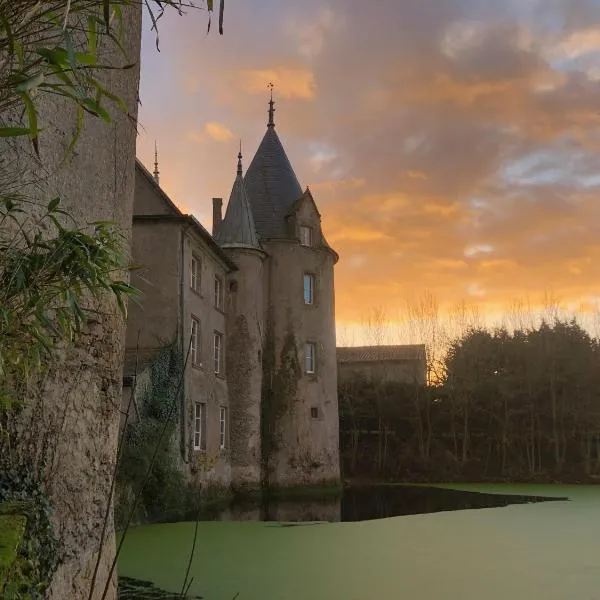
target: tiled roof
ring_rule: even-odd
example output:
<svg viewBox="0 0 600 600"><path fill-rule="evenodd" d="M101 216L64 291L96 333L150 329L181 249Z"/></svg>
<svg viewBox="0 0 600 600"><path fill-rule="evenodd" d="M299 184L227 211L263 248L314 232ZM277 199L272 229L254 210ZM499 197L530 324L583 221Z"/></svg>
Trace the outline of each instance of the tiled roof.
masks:
<svg viewBox="0 0 600 600"><path fill-rule="evenodd" d="M225 216L219 225L217 233L215 237L220 246L224 248L229 247L235 247L260 249L259 239L256 230L252 213L241 172L241 154L238 169L238 173L232 189Z"/></svg>
<svg viewBox="0 0 600 600"><path fill-rule="evenodd" d="M343 347L337 347L337 360L341 363L364 362L392 361L409 360L425 360L425 345L383 345L379 346Z"/></svg>
<svg viewBox="0 0 600 600"><path fill-rule="evenodd" d="M250 203L257 232L261 239L284 238L288 237L286 217L291 212L294 202L302 196L302 189L295 174L279 138L273 126L269 126L249 167L244 179L246 190Z"/></svg>

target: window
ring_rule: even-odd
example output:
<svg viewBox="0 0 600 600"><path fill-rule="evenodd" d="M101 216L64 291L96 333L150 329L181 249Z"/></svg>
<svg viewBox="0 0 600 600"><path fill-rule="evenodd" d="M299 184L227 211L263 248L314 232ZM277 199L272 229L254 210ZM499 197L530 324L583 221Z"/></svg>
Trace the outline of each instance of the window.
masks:
<svg viewBox="0 0 600 600"><path fill-rule="evenodd" d="M190 286L192 290L198 292L200 288L200 260L197 256L192 256L190 266Z"/></svg>
<svg viewBox="0 0 600 600"><path fill-rule="evenodd" d="M200 330L200 323L197 318L192 317L191 322L191 330L190 353L190 357L193 365L197 366L201 365L199 348Z"/></svg>
<svg viewBox="0 0 600 600"><path fill-rule="evenodd" d="M314 419L318 419L319 417L319 411L318 407L311 407L311 418Z"/></svg>
<svg viewBox="0 0 600 600"><path fill-rule="evenodd" d="M309 342L305 344L305 372L310 374L311 373L315 373L315 361L316 347L315 343Z"/></svg>
<svg viewBox="0 0 600 600"><path fill-rule="evenodd" d="M223 304L223 289L222 280L217 276L215 276L214 285L214 304L215 308L222 310Z"/></svg>
<svg viewBox="0 0 600 600"><path fill-rule="evenodd" d="M222 342L223 338L222 334L218 332L214 332L214 370L215 374L221 374L222 370Z"/></svg>
<svg viewBox="0 0 600 600"><path fill-rule="evenodd" d="M303 283L304 281L304 303L307 305L312 305L314 302L314 276L311 274L305 273Z"/></svg>
<svg viewBox="0 0 600 600"><path fill-rule="evenodd" d="M206 404L200 403L194 403L194 435L193 442L195 450L206 450Z"/></svg>
<svg viewBox="0 0 600 600"><path fill-rule="evenodd" d="M312 246L312 229L307 226L300 226L300 244L304 246Z"/></svg>
<svg viewBox="0 0 600 600"><path fill-rule="evenodd" d="M220 431L219 446L221 450L226 449L226 423L227 413L225 407L221 407L219 415L220 427Z"/></svg>

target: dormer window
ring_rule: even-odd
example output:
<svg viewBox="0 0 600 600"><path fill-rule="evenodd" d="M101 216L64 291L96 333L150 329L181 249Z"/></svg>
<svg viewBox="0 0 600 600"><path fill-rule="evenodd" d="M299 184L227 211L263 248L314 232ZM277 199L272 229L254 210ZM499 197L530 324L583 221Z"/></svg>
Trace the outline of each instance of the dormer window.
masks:
<svg viewBox="0 0 600 600"><path fill-rule="evenodd" d="M308 246L308 247L312 246L312 228L307 226L300 226L300 244L304 246Z"/></svg>

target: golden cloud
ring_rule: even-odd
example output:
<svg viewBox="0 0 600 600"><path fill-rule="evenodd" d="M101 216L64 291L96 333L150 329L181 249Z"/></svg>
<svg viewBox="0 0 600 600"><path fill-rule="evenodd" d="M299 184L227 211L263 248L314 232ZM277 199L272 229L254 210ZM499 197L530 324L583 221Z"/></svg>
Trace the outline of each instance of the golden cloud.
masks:
<svg viewBox="0 0 600 600"><path fill-rule="evenodd" d="M246 92L253 93L266 93L268 83L272 82L275 86L278 95L285 98L299 98L305 100L310 100L314 98L316 94L316 83L314 73L308 69L303 67L289 67L282 66L269 69L245 70L240 73L242 87Z"/></svg>
<svg viewBox="0 0 600 600"><path fill-rule="evenodd" d="M215 122L207 122L205 126L204 130L213 140L221 142L228 141L234 137L232 132L225 126L219 123Z"/></svg>

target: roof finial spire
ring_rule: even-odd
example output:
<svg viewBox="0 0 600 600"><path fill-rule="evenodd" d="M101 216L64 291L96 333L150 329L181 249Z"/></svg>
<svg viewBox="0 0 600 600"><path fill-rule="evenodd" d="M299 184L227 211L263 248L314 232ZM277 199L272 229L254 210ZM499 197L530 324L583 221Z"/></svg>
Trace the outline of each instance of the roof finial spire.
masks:
<svg viewBox="0 0 600 600"><path fill-rule="evenodd" d="M155 139L155 155L154 170L153 175L155 180L158 185L159 183L159 177L158 162L157 143Z"/></svg>
<svg viewBox="0 0 600 600"><path fill-rule="evenodd" d="M240 138L240 144L238 157L237 174L241 176L242 174L242 143Z"/></svg>
<svg viewBox="0 0 600 600"><path fill-rule="evenodd" d="M273 92L274 84L271 82L269 82L268 86L270 90L270 95L269 110L268 112L269 116L268 127L273 127L275 126L274 121L274 113L275 111L273 97Z"/></svg>

